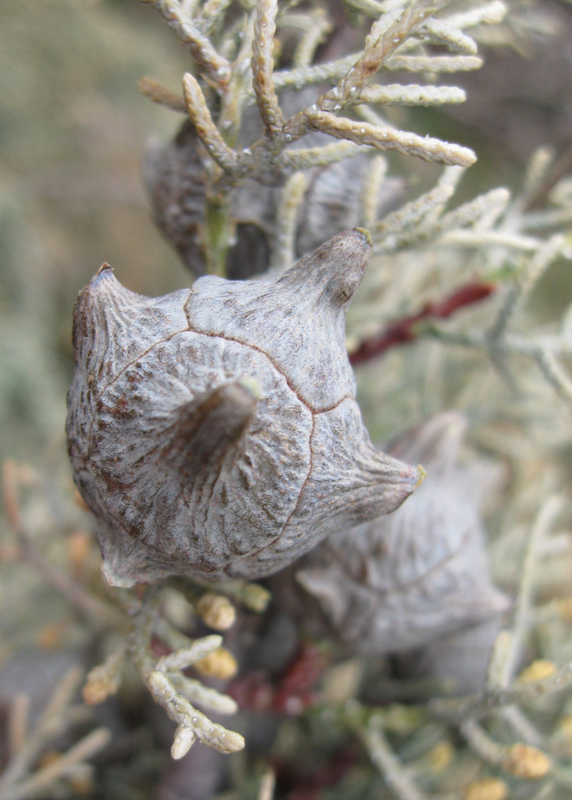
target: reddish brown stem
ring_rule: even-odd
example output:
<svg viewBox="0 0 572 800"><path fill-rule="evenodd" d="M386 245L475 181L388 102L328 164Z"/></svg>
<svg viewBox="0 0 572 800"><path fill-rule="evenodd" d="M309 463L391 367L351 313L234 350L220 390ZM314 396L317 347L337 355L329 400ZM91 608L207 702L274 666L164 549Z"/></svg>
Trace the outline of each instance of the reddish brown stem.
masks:
<svg viewBox="0 0 572 800"><path fill-rule="evenodd" d="M273 677L261 671L252 672L234 680L228 688L228 692L237 702L241 708L255 710L261 712L277 712L292 716L298 715L318 701L315 689L329 662L329 656L320 647L305 641L280 677Z"/></svg>
<svg viewBox="0 0 572 800"><path fill-rule="evenodd" d="M441 301L427 303L421 310L414 314L393 322L380 333L362 341L359 346L349 357L351 365L355 365L363 363L382 354L393 347L413 341L417 338L416 326L419 322L429 319L445 319L451 316L460 309L482 301L491 295L496 289L496 285L487 283L469 283L454 292Z"/></svg>

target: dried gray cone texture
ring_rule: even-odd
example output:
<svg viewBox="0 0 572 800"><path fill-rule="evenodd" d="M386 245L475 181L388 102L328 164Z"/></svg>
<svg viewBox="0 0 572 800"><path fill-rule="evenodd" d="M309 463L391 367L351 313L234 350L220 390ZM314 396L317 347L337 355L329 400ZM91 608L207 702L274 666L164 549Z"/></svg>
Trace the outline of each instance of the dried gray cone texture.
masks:
<svg viewBox="0 0 572 800"><path fill-rule="evenodd" d="M427 469L427 478L412 498L393 514L355 528L335 532L304 559L296 575L298 581L319 603L338 636L352 650L371 655L397 653L425 646L442 636L499 615L508 608L507 598L493 586L486 561L484 528L480 508L488 479L482 469L461 466L456 462L465 422L459 414L445 413L437 416L402 437L388 448L391 454L407 460L420 460Z"/></svg>
<svg viewBox="0 0 572 800"><path fill-rule="evenodd" d="M158 299L145 298L121 287L106 264L80 294L74 314L75 377L69 395L68 442L76 483L100 524L99 538L109 582L126 586L176 574L216 580L227 577L260 578L292 562L331 532L350 527L394 510L415 489L422 472L373 449L355 400L355 384L344 346L345 310L363 275L372 249L367 232L357 229L337 235L279 277L256 281L233 282L213 276L201 277L192 287Z"/></svg>
<svg viewBox="0 0 572 800"><path fill-rule="evenodd" d="M203 222L207 191L207 172L199 151L198 138L191 123L186 120L172 142L162 146L152 143L148 146L144 167L145 182L155 222L165 237L177 251L184 265L196 275L205 274L205 260L201 245L201 226ZM314 249L326 239L340 231L360 224L361 199L371 168L371 159L365 155L359 155L327 166L315 167L306 171L307 186L298 215L299 223L296 238L296 254L300 256ZM264 183L257 179L248 178L230 193L231 217L236 225L236 242L229 250L226 267L228 276L235 278L249 278L269 269L282 188L287 176L278 173L273 182ZM376 213L379 219L396 207L404 192L403 180L386 178L377 194ZM244 122L247 145L262 134L259 113L253 108L247 109ZM326 134L314 133L291 145L291 151L303 147L317 147L332 142ZM311 103L316 98L311 92Z"/></svg>

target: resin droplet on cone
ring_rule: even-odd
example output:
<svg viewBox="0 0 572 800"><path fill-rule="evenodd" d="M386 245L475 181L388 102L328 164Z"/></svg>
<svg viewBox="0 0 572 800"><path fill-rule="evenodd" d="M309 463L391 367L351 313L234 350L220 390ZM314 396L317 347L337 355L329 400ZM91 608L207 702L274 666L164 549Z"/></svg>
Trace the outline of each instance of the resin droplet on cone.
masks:
<svg viewBox="0 0 572 800"><path fill-rule="evenodd" d="M220 581L226 577L256 579L283 568L332 532L371 519L396 509L419 483L421 471L374 450L355 400L355 383L344 347L345 309L362 278L372 249L367 233L359 229L337 235L278 278L234 283L211 275L199 279L192 287L155 300L124 290L106 264L80 294L74 316L75 379L69 394L68 439L76 483L99 523L105 571L111 583L125 586L179 574Z"/></svg>

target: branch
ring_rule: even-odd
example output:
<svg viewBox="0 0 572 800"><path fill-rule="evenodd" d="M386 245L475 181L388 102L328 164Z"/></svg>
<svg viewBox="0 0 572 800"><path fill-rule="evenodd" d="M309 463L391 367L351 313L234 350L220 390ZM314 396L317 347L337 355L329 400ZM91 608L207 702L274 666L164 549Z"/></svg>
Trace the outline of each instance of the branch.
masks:
<svg viewBox="0 0 572 800"><path fill-rule="evenodd" d="M142 77L138 82L139 91L153 102L179 113L187 114L187 105L183 97L171 91L155 80L148 77Z"/></svg>
<svg viewBox="0 0 572 800"><path fill-rule="evenodd" d="M7 520L17 539L20 558L35 568L49 584L69 600L72 605L99 627L110 625L114 627L125 627L126 619L120 611L89 593L68 575L46 561L36 549L31 536L26 529L21 518L18 499L18 488L17 467L15 463L7 460L3 463L2 474L2 484L4 507Z"/></svg>
<svg viewBox="0 0 572 800"><path fill-rule="evenodd" d="M44 707L32 733L28 733L26 701L17 696L13 705L11 725L11 757L0 780L0 800L33 800L40 797L55 795L61 787L59 782L70 775L76 768L104 747L110 740L110 731L102 727L91 732L68 750L34 772L32 770L40 755L52 741L67 733L78 719L77 708L71 705L82 678L82 670L74 667L65 673Z"/></svg>
<svg viewBox="0 0 572 800"><path fill-rule="evenodd" d="M202 91L197 81L190 73L186 73L183 79L184 94L190 119L193 123L201 141L215 162L224 170L232 175L236 172L238 159L236 154L224 141L212 118Z"/></svg>
<svg viewBox="0 0 572 800"><path fill-rule="evenodd" d="M141 608L135 617L130 646L132 656L141 678L157 703L163 706L167 713L178 725L171 751L172 758L181 759L197 740L226 754L242 749L245 743L242 736L210 720L188 701L189 696L211 708L216 707L218 711L233 713L237 707L231 698L219 694L216 690L203 687L201 692L197 682L178 674L179 670L196 663L221 645L222 637L214 635L194 641L172 628L167 621L160 617L157 609L160 599L160 593L153 589L148 591ZM158 659L152 651L152 638L155 627L160 637L175 651Z"/></svg>
<svg viewBox="0 0 572 800"><path fill-rule="evenodd" d="M331 90L318 101L319 109L328 110L340 100L344 102L361 87L369 81L401 44L418 30L432 14L446 6L450 0L433 1L429 0L418 0L405 9L398 9L393 12L388 12L373 24L370 32L366 39L363 53L336 87L337 91Z"/></svg>
<svg viewBox="0 0 572 800"><path fill-rule="evenodd" d="M252 55L253 86L257 103L267 136L272 139L283 129L284 121L275 90L273 78L274 40L278 7L278 0L259 0L258 4Z"/></svg>
<svg viewBox="0 0 572 800"><path fill-rule="evenodd" d="M406 772L402 764L392 751L383 733L381 721L373 717L363 735L370 757L392 791L399 800L426 800L427 796L416 786Z"/></svg>
<svg viewBox="0 0 572 800"><path fill-rule="evenodd" d="M306 188L306 178L302 172L296 172L288 180L282 189L277 216L276 231L270 273L277 274L283 272L293 265L295 258L295 241L298 217Z"/></svg>
<svg viewBox="0 0 572 800"><path fill-rule="evenodd" d="M368 145L380 151L392 150L402 154L416 156L428 162L435 162L453 166L469 167L476 162L476 155L469 148L447 143L435 138L423 137L413 133L398 130L389 126L374 125L345 118L339 118L330 112L310 109L305 114L311 128L340 139L348 140L360 145Z"/></svg>
<svg viewBox="0 0 572 800"><path fill-rule="evenodd" d="M442 301L426 304L419 312L392 323L379 334L366 339L349 356L350 363L354 366L368 361L382 354L393 347L412 342L419 337L416 328L419 322L430 319L447 319L459 310L483 301L489 297L496 289L495 284L483 283L469 283L454 292Z"/></svg>
<svg viewBox="0 0 572 800"><path fill-rule="evenodd" d="M466 94L464 90L453 86L441 86L410 84L406 85L396 84L389 84L362 87L356 102L364 102L370 104L396 104L418 106L424 106L462 103L466 101Z"/></svg>
<svg viewBox="0 0 572 800"><path fill-rule="evenodd" d="M532 701L568 688L572 683L572 662L563 667L554 675L538 681L504 687L491 688L479 694L457 698L435 699L430 701L428 705L429 712L437 718L452 722L459 723L470 717L481 718L500 708L524 702L528 703Z"/></svg>
<svg viewBox="0 0 572 800"><path fill-rule="evenodd" d="M231 77L231 67L228 61L218 53L207 36L202 33L197 26L189 20L184 18L181 6L174 0L142 0L152 5L161 13L178 40L191 54L199 67L221 89L226 89Z"/></svg>

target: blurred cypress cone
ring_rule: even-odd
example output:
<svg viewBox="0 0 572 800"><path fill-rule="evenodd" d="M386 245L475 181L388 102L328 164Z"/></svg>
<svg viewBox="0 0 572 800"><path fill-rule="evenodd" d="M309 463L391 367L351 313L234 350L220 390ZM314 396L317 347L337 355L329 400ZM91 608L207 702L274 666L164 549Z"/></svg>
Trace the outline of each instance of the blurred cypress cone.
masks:
<svg viewBox="0 0 572 800"><path fill-rule="evenodd" d="M486 654L496 634L496 625L479 625L499 617L508 607L508 599L492 584L485 552L485 530L480 509L499 472L493 465L479 462L465 466L458 463L458 455L465 428L464 419L458 413L442 413L398 438L387 449L394 457L423 463L429 474L415 494L400 508L391 515L332 534L292 568L290 574L308 595L317 600L323 618L349 651L374 656L407 652L416 649L417 664L422 662L419 648L436 648L426 660L427 671L439 674L438 655L440 638L463 630L465 649L472 646L466 630L471 627L478 640L478 652ZM308 616L308 605L298 590L298 612Z"/></svg>
<svg viewBox="0 0 572 800"><path fill-rule="evenodd" d="M199 141L192 123L185 121L172 141L164 145L152 143L148 146L144 166L144 177L154 220L162 234L175 249L184 265L197 277L206 271L201 232L207 197L207 166L211 157L201 156ZM326 166L318 166L305 171L306 187L303 200L298 209L295 258L300 258L337 233L363 224L361 217L361 197L371 170L372 155L363 154ZM253 178L247 178L230 192L231 217L235 225L234 241L227 254L226 277L236 280L245 279L269 270L275 240L284 175L276 175L273 183L264 183ZM404 194L405 184L402 179L385 177L377 197L376 212L378 220L397 207ZM263 134L258 109L252 105L245 113L241 134L246 144ZM322 146L331 143L331 137L315 132L292 144L291 149ZM292 96L286 95L280 100L287 113L292 104ZM309 94L306 90L293 99L303 104Z"/></svg>

